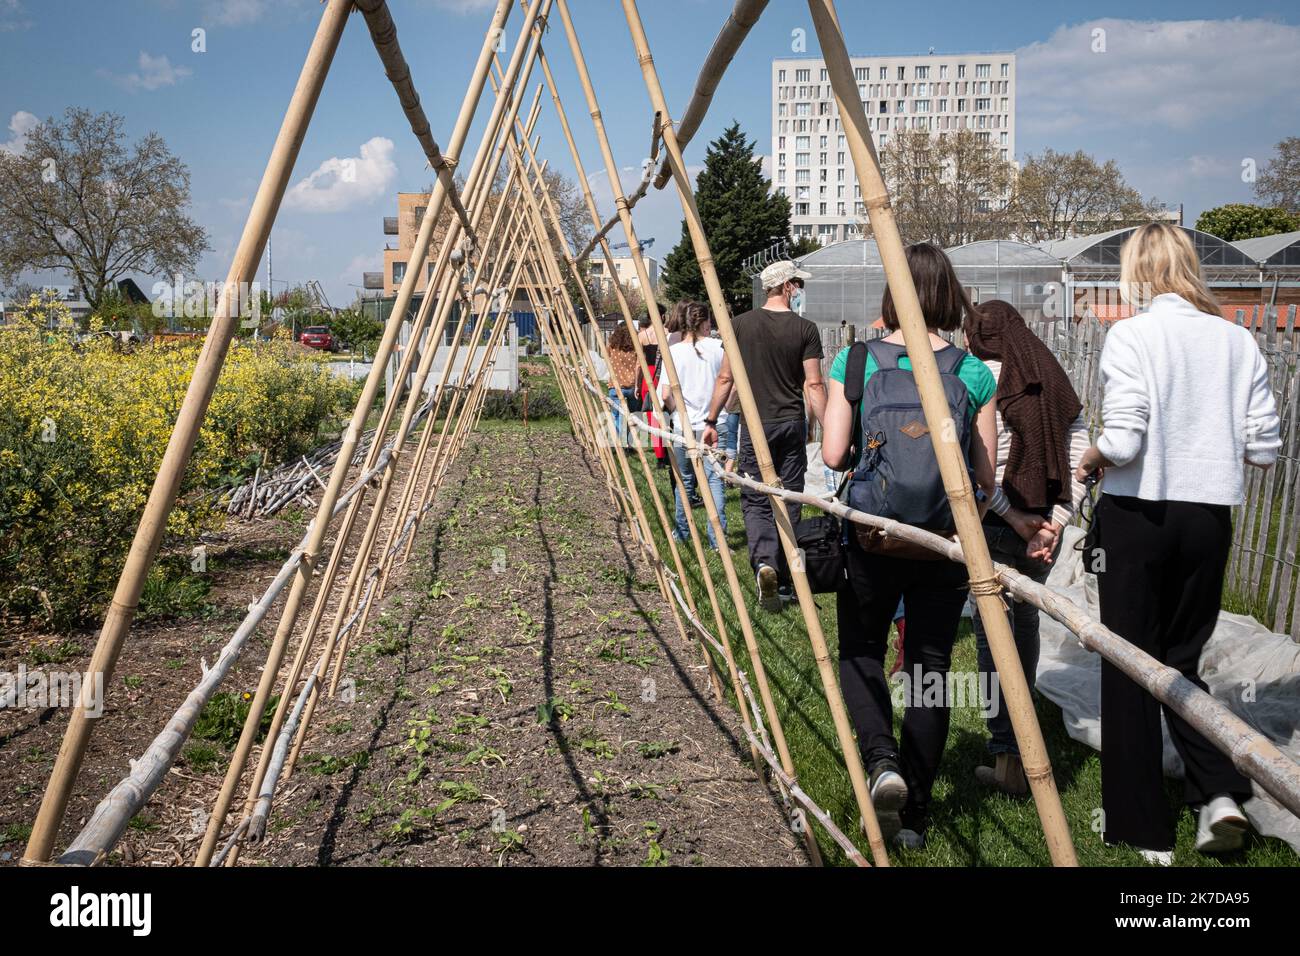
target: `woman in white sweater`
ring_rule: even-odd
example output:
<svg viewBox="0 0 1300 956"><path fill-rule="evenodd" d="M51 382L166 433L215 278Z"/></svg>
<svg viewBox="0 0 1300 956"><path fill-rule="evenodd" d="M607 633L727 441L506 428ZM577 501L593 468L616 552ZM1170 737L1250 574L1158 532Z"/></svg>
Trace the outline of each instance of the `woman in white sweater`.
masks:
<svg viewBox="0 0 1300 956"><path fill-rule="evenodd" d="M1193 245L1184 230L1164 223L1139 227L1122 249L1120 288L1123 299L1143 311L1109 330L1101 358L1104 431L1079 464L1076 477L1105 472L1088 569L1097 572L1101 619L1106 626L1204 689L1198 670L1199 657L1216 624L1232 532L1231 507L1244 501L1244 463L1265 468L1273 464L1280 446L1279 421L1265 362L1250 332L1222 318L1219 304L1204 283ZM1176 831L1163 797L1160 703L1118 669L1103 659L1101 676L1102 778L1105 841L1135 846L1150 862L1171 863ZM1170 734L1186 768L1185 800L1199 813L1196 847L1204 853L1240 848L1248 824L1237 803L1251 794L1249 782L1219 750L1169 708L1163 708Z"/></svg>

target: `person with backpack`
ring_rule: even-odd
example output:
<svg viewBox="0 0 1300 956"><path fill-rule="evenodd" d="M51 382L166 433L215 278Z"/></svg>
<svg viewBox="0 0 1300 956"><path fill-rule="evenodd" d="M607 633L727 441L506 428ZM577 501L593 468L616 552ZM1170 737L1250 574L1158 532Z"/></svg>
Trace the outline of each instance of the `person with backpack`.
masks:
<svg viewBox="0 0 1300 956"><path fill-rule="evenodd" d="M1045 582L1060 545L1060 536L1086 494L1085 483L1073 481L1073 471L1090 442L1081 401L1060 363L1010 303L997 299L981 303L977 314L968 315L964 327L970 351L987 364L996 381L997 445L992 451L998 484L982 522L992 560L1012 567L1036 582ZM988 748L995 765L975 768L977 781L1010 796L1025 796L1029 791L1011 721L1003 702L985 626L977 612L973 620L986 721L990 734ZM1034 688L1040 645L1038 608L1007 596L1009 621L1026 681Z"/></svg>
<svg viewBox="0 0 1300 956"><path fill-rule="evenodd" d="M1231 508L1245 500L1245 465L1268 468L1276 462L1281 444L1280 423L1267 363L1250 331L1224 319L1219 302L1205 284L1197 252L1186 230L1160 222L1138 227L1121 249L1119 287L1122 298L1139 312L1109 329L1098 365L1104 390L1102 433L1076 468L1076 479L1102 474L1102 492L1091 531L1094 548L1085 552L1086 567L1096 573L1101 622L1117 634L1206 691L1198 670L1200 656L1218 621L1224 577L1233 539ZM1191 724L1112 663L1102 659L1100 683L1103 838L1107 844L1127 843L1153 864L1172 864L1176 830L1163 787L1161 715L1185 767L1184 798L1198 815L1195 845L1199 852L1216 853L1240 849L1249 824L1238 803L1251 795L1250 781Z"/></svg>
<svg viewBox="0 0 1300 956"><path fill-rule="evenodd" d="M931 794L949 729L948 674L953 646L969 588L966 568L925 548L885 537L863 525L845 522L846 579L836 596L841 688L868 775L872 802L881 815L897 813L899 826L893 841L908 848L923 847ZM888 336L841 350L832 365L821 452L830 468L853 470L844 492L849 507L951 536L954 524L891 292L886 290L880 307ZM974 310L946 255L935 245L925 243L908 246L906 253L955 431L983 504L996 488L988 449L996 443L993 397L997 385L985 363L939 336L957 329ZM900 743L894 736L891 694L884 670L888 633L901 596L907 608L906 666L903 677L905 709Z"/></svg>
<svg viewBox="0 0 1300 956"><path fill-rule="evenodd" d="M669 348L681 388L686 408L677 409L667 376L661 376L658 388L665 410L674 416L676 433L683 435L686 427L692 428L697 441L704 430L704 420L723 358L722 341L711 337L711 317L707 307L697 302L687 302L681 310L676 323L682 338ZM673 443L682 482L675 488L676 510L674 536L681 541L690 540L686 512L697 493L697 481L684 444ZM702 458L708 484L724 533L726 529L725 488L718 463L708 456ZM719 546L711 523L705 521L709 544L716 550Z"/></svg>

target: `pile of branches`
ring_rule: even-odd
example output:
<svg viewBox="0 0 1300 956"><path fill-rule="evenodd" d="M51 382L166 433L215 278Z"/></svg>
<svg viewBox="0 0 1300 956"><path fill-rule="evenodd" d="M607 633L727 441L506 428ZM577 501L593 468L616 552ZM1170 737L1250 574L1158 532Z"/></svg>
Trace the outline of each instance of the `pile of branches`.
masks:
<svg viewBox="0 0 1300 956"><path fill-rule="evenodd" d="M318 488L324 489L343 443L341 438L295 460L286 462L272 469L257 468L252 476L230 490L226 503L226 513L248 518L271 517L290 504L315 508L316 502L312 496ZM350 466L360 465L366 457L375 438L375 430L371 429L364 434L357 445ZM412 430L428 413L431 405L426 402L417 410L411 425Z"/></svg>

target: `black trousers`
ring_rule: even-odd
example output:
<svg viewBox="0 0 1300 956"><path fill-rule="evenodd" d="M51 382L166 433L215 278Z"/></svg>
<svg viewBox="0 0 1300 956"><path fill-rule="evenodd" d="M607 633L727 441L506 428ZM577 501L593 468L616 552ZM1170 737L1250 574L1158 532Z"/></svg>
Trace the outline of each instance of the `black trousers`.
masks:
<svg viewBox="0 0 1300 956"><path fill-rule="evenodd" d="M905 826L922 829L949 730L950 704L947 685L953 645L968 591L968 578L964 566L944 560L911 560L864 553L851 534L846 553L848 582L836 595L841 689L857 735L860 752L868 770L884 757L900 762L909 790L908 804L901 813ZM884 669L888 632L901 595L906 607L906 663L902 684L904 712L900 747L893 734L893 702Z"/></svg>
<svg viewBox="0 0 1300 956"><path fill-rule="evenodd" d="M1178 501L1154 501L1104 494L1097 507L1095 530L1100 551L1084 558L1097 570L1101 623L1205 690L1206 686L1197 673L1200 655L1217 622L1232 531L1230 507ZM1224 792L1241 801L1250 795L1250 784L1223 754L1185 721L1104 659L1101 664L1102 790L1105 841L1156 850L1173 849L1176 827L1165 801L1162 768L1161 711L1186 769L1185 797L1193 808Z"/></svg>
<svg viewBox="0 0 1300 956"><path fill-rule="evenodd" d="M751 565L755 571L763 564L776 568L780 581L788 583L791 579L768 495L745 487L741 489L741 503ZM807 468L806 439L806 425L802 418L765 423L764 432L775 468L784 488L802 492ZM748 432L742 421L738 449L737 468L740 473L761 479L753 446ZM799 520L801 508L797 503L785 503L792 524Z"/></svg>

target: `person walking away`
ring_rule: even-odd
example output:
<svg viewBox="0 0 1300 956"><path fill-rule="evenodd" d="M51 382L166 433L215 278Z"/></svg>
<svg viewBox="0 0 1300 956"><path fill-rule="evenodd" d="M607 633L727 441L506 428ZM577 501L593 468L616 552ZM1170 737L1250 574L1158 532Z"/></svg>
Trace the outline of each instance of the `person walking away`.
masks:
<svg viewBox="0 0 1300 956"><path fill-rule="evenodd" d="M996 299L980 304L978 311L967 316L965 330L970 351L987 365L997 382L996 399L997 447L987 450L994 462L997 485L982 523L992 560L1011 566L1039 584L1046 580L1059 549L1062 530L1070 522L1086 491L1085 483L1074 481L1073 472L1091 441L1079 397L1051 350L1030 329L1012 304ZM977 767L974 774L979 782L1013 796L1027 795L1028 787L1009 715L1005 709L984 623L977 612L973 618L985 717L990 733L988 748L995 765ZM1031 691L1034 687L1040 647L1038 608L1007 596L1012 605L1008 615L1020 662Z"/></svg>
<svg viewBox="0 0 1300 956"><path fill-rule="evenodd" d="M674 414L676 433L683 434L686 427L691 428L697 440L703 435L705 418L723 359L722 342L711 337L712 326L708 308L693 301L684 311L679 323L682 338L668 350L676 368L686 408L676 408L667 377L662 377L659 384L660 396L666 410ZM686 513L697 490L696 476L684 444L675 444L674 449L682 482L675 488L676 508L675 538L684 541L690 539ZM725 488L719 465L709 455L702 458L710 493L717 509L724 532L726 528L725 503ZM711 523L706 522L709 544L716 549L719 545Z"/></svg>
<svg viewBox="0 0 1300 956"><path fill-rule="evenodd" d="M805 400L819 424L825 411L826 391L820 367L823 351L817 326L797 313L802 307L804 281L812 276L787 260L774 263L763 269L760 279L766 298L763 306L733 318L733 326L774 466L784 489L802 491L807 468ZM743 488L741 498L751 564L756 575L759 603L766 611L780 611L783 597L793 599L792 581L782 549L770 500L764 492ZM734 381L728 358L725 354L706 419L703 443L716 447L718 417L727 402ZM740 422L737 470L756 478L761 477L746 423ZM801 507L796 503L785 505L792 525L798 521Z"/></svg>
<svg viewBox="0 0 1300 956"><path fill-rule="evenodd" d="M637 390L639 371L634 345L625 323L621 323L611 332L607 344L610 358L611 372L610 398L616 403L620 393L632 414L640 410L641 402ZM625 434L621 406L616 405L614 410L615 428L615 442L620 443L625 451L630 451L633 438L630 424Z"/></svg>
<svg viewBox="0 0 1300 956"><path fill-rule="evenodd" d="M1250 332L1222 318L1220 304L1204 283L1196 250L1184 230L1165 223L1141 225L1121 249L1120 293L1140 314L1117 322L1108 332L1100 361L1103 431L1075 471L1079 479L1098 471L1104 476L1093 528L1097 550L1086 557L1097 576L1101 620L1109 629L1206 690L1197 670L1201 651L1215 628L1232 536L1231 506L1244 502L1244 463L1266 469L1277 460L1280 424L1266 364ZM1184 799L1198 814L1196 849L1207 854L1240 848L1248 824L1237 803L1250 795L1249 781L1193 727L1107 660L1101 661L1103 837L1108 844L1128 843L1154 864L1172 863L1176 827L1165 803L1162 770L1161 711L1185 768Z"/></svg>
<svg viewBox="0 0 1300 956"><path fill-rule="evenodd" d="M863 525L849 523L845 552L847 579L836 595L841 688L868 775L872 802L885 819L897 813L896 844L911 848L924 846L932 791L951 722L948 677L954 642L969 588L966 568L930 550L878 534ZM880 308L888 336L841 350L833 363L823 434L823 455L830 468L854 470L846 489L849 507L953 536L953 519L892 298L887 289ZM991 372L978 358L948 343L939 333L956 331L974 310L946 255L931 243L908 246L906 254L960 446L983 503L994 491L994 472L988 450L996 440L993 398L996 386ZM901 741L895 738L890 688L884 670L890 624L902 598L907 608L906 666L901 680L904 706ZM854 435L854 409L845 395L849 375L860 376L861 398Z"/></svg>

